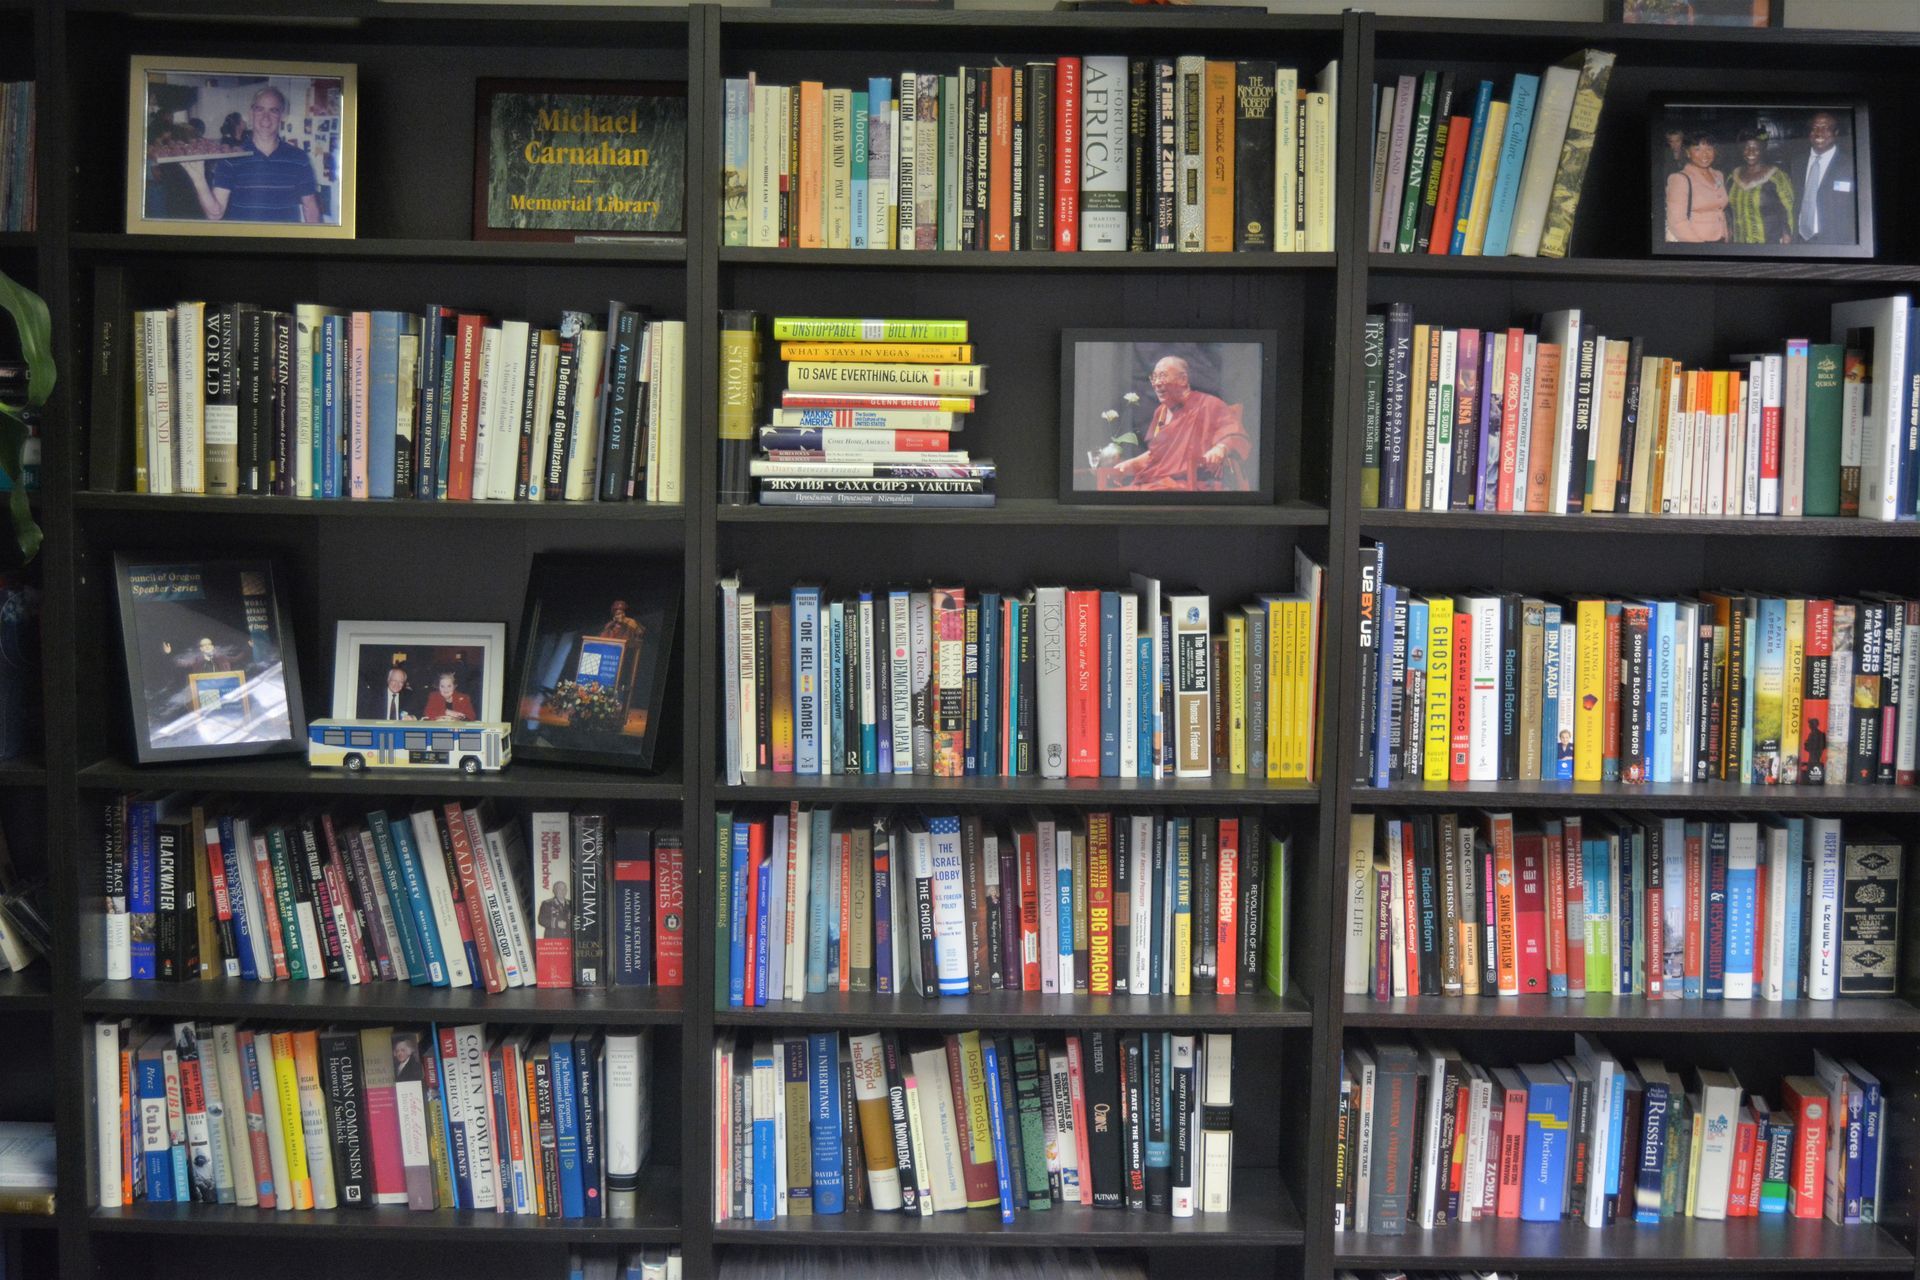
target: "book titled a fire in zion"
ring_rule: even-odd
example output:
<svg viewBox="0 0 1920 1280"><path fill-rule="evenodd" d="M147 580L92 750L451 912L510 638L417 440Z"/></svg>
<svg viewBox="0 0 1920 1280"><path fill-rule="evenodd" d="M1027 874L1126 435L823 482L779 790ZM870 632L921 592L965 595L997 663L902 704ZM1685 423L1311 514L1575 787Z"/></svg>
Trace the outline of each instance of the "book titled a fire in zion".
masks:
<svg viewBox="0 0 1920 1280"><path fill-rule="evenodd" d="M569 240L583 236L684 235L687 100L684 84L486 80L478 85L474 234L476 239Z"/></svg>

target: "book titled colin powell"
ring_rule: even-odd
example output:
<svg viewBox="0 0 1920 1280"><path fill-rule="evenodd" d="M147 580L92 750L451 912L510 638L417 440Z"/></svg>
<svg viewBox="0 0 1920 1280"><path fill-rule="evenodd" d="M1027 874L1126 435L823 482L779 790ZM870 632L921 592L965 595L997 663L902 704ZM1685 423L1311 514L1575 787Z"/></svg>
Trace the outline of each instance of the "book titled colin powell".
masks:
<svg viewBox="0 0 1920 1280"><path fill-rule="evenodd" d="M683 235L685 227L687 102L684 84L482 80L477 90L474 237L481 240L570 240L578 236Z"/></svg>

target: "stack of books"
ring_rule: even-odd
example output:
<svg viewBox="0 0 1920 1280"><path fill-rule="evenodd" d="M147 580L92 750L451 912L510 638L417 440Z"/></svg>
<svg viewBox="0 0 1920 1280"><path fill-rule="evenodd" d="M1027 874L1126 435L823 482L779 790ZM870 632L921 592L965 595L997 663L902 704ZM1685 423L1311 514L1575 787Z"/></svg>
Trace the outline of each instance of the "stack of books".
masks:
<svg viewBox="0 0 1920 1280"><path fill-rule="evenodd" d="M1319 777L1318 714L1323 567L1296 549L1294 589L1218 611L1207 595L1163 590L1158 580L1134 574L1126 591L1037 586L1019 594L961 588L858 590L837 597L812 584L772 594L743 588L734 576L721 582L725 759L730 783L763 771L819 775L928 774L941 777L1205 778L1220 773L1307 784Z"/></svg>
<svg viewBox="0 0 1920 1280"><path fill-rule="evenodd" d="M760 504L788 506L983 507L994 505L996 470L991 460L973 458L954 441L985 388L985 366L977 363L966 320L932 320L776 317L771 325L784 371L781 400L758 430L758 451L749 466ZM758 329L749 312L746 327Z"/></svg>
<svg viewBox="0 0 1920 1280"><path fill-rule="evenodd" d="M1733 1072L1709 1067L1673 1068L1658 1058L1617 1056L1592 1037L1577 1035L1570 1055L1516 1066L1482 1066L1443 1041L1384 1037L1348 1047L1342 1063L1335 1201L1335 1229L1392 1235L1496 1218L1538 1222L1580 1222L1593 1229L1626 1221L1652 1226L1675 1216L1713 1221L1778 1214L1848 1225L1881 1222L1888 1110L1879 1078L1855 1060L1814 1051L1809 1074L1784 1074L1772 1096L1745 1090Z"/></svg>
<svg viewBox="0 0 1920 1280"><path fill-rule="evenodd" d="M567 310L553 329L450 306L429 306L424 312L350 311L304 302L288 313L246 304L192 302L133 313L132 344L108 343L96 381L97 413L114 420L130 387L134 489L140 493L285 496L313 498L681 502L684 407L685 323L647 317L645 309L612 302L604 318Z"/></svg>
<svg viewBox="0 0 1920 1280"><path fill-rule="evenodd" d="M228 1205L284 1211L393 1207L422 1211L454 1209L555 1218L630 1218L636 1216L639 1173L649 1149L653 1047L651 1031L500 1032L479 1024L402 1028L256 1030L227 1023L183 1023L156 1027L130 1021L94 1023L96 1183L101 1208L146 1202Z"/></svg>
<svg viewBox="0 0 1920 1280"><path fill-rule="evenodd" d="M1535 331L1459 329L1416 323L1412 307L1397 302L1366 318L1362 506L1406 510L1715 516L1855 516L1883 520L1914 518L1920 504L1920 390L1911 383L1914 307L1906 295L1835 304L1829 343L1793 337L1770 349L1731 356L1724 369L1696 369L1647 351L1641 337L1609 338L1577 308L1545 313Z"/></svg>
<svg viewBox="0 0 1920 1280"><path fill-rule="evenodd" d="M26 232L35 230L37 223L37 187L35 159L35 85L33 81L0 83L0 232Z"/></svg>
<svg viewBox="0 0 1920 1280"><path fill-rule="evenodd" d="M866 1211L919 1215L997 1207L1002 1221L1068 1204L1184 1217L1230 1211L1233 1173L1233 1040L1232 1035L1090 1030L1060 1037L969 1030L921 1041L887 1032L841 1036L834 1032L718 1041L713 1048L718 1102L713 1130L716 1220L774 1221L779 1218Z"/></svg>
<svg viewBox="0 0 1920 1280"><path fill-rule="evenodd" d="M499 993L516 987L578 989L682 985L686 876L681 833L613 819L603 811L538 811L521 818L495 816L488 803L426 806L409 813L374 810L358 817L321 811L281 820L217 800L141 794L110 799L103 819L106 893L105 970L107 978L187 982L224 977L263 982L334 979L352 985L381 981Z"/></svg>
<svg viewBox="0 0 1920 1280"><path fill-rule="evenodd" d="M1363 540L1360 556L1360 754L1355 781L1380 787L1403 781L1704 782L1913 785L1920 734L1920 601L1871 591L1855 597L1785 597L1718 589L1678 598L1542 597L1489 590L1417 593L1386 583L1384 544Z"/></svg>
<svg viewBox="0 0 1920 1280"><path fill-rule="evenodd" d="M1338 63L1327 63L1309 88L1299 70L1269 60L1096 55L875 77L854 88L768 84L753 75L724 82L722 243L727 246L877 250L1239 251L1328 252L1332 249Z"/></svg>
<svg viewBox="0 0 1920 1280"><path fill-rule="evenodd" d="M715 977L729 1006L759 1006L828 992L952 996L1001 991L1097 996L1286 993L1286 921L1289 839L1254 810L1232 815L1096 811L1070 817L1037 810L1005 821L973 813L855 816L797 805L767 816L722 813Z"/></svg>
<svg viewBox="0 0 1920 1280"><path fill-rule="evenodd" d="M1401 76L1375 90L1372 178L1368 225L1375 252L1564 258L1569 252L1574 222L1615 55L1589 48L1544 71L1514 75L1506 101L1494 101L1495 82L1482 79L1472 91L1450 71Z"/></svg>
<svg viewBox="0 0 1920 1280"><path fill-rule="evenodd" d="M1490 811L1472 815L1353 814L1348 845L1345 993L1387 1000L1410 996L1635 995L1650 1000L1826 1000L1850 996L1892 996L1897 989L1903 845L1896 839L1831 818L1776 817L1754 820L1582 815L1537 819Z"/></svg>
<svg viewBox="0 0 1920 1280"><path fill-rule="evenodd" d="M636 1249L602 1252L586 1249L568 1249L566 1280L680 1280L682 1274L682 1257L678 1246L649 1246Z"/></svg>

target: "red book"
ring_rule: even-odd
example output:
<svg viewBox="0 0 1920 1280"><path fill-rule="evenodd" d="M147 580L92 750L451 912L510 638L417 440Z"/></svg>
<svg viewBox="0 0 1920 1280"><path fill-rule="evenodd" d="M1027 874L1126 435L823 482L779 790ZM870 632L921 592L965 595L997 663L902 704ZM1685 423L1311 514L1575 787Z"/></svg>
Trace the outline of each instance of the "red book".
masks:
<svg viewBox="0 0 1920 1280"><path fill-rule="evenodd" d="M1584 929L1575 930L1570 923L1577 913L1584 921L1584 866L1582 854L1582 826L1580 817L1570 816L1565 820L1563 834L1564 887L1566 917L1564 922L1568 989L1570 995L1584 995L1586 971Z"/></svg>
<svg viewBox="0 0 1920 1280"><path fill-rule="evenodd" d="M289 979L284 936L280 917L277 909L263 909L274 979L284 981ZM267 837L263 834L255 834L252 839L259 852L253 856L253 865L259 885L263 903L276 903L274 875L266 853Z"/></svg>
<svg viewBox="0 0 1920 1280"><path fill-rule="evenodd" d="M1548 993L1546 926L1546 879L1547 875L1545 841L1539 831L1519 831L1515 843L1518 992L1522 995L1543 995Z"/></svg>
<svg viewBox="0 0 1920 1280"><path fill-rule="evenodd" d="M1820 783L1826 780L1829 756L1824 748L1816 755L1808 746L1818 730L1818 741L1825 742L1830 728L1831 664L1834 604L1831 599L1809 599L1805 606L1805 647L1803 671L1801 750L1797 771L1798 781Z"/></svg>
<svg viewBox="0 0 1920 1280"><path fill-rule="evenodd" d="M1471 1085L1463 1079L1456 1092L1456 1116L1446 1190L1450 1193L1456 1206L1464 1207L1465 1196L1464 1177L1465 1155L1469 1127L1468 1120L1471 1110ZM1443 1206L1448 1198L1444 1195L1439 1198Z"/></svg>
<svg viewBox="0 0 1920 1280"><path fill-rule="evenodd" d="M271 1170L271 1152L265 1119L265 1102L259 1074L259 1060L266 1055L266 1048L257 1044L254 1031L242 1029L235 1034L236 1047L242 1067L243 1106L238 1109L228 1102L229 1114L240 1114L247 1135L257 1180L262 1184L258 1192L260 1209L276 1208L276 1193L266 1172ZM123 1144L123 1203L131 1203L131 1142L134 1136L130 1120L130 1097L126 1090L123 1065L122 1107ZM249 1071L246 1066L251 1053L255 1069Z"/></svg>
<svg viewBox="0 0 1920 1280"><path fill-rule="evenodd" d="M999 704L997 732L998 774L1008 777L1016 775L1016 762L1011 741L1016 725L1013 715L1013 699L1002 695L997 700ZM1009 596L1001 600L1000 663L998 690L1005 691L1012 687L1014 646L1009 639L1013 634L1014 602Z"/></svg>
<svg viewBox="0 0 1920 1280"><path fill-rule="evenodd" d="M1668 891L1662 878L1655 878L1664 874L1664 850L1659 858L1649 848L1647 859L1648 874L1644 897L1644 918L1649 944L1664 939L1664 900ZM1645 946L1644 980L1646 996L1650 999L1660 999L1666 996L1663 974L1664 941L1658 946ZM1756 994L1763 989L1756 978ZM1764 875L1764 859L1760 869ZM1764 900L1764 890L1759 896Z"/></svg>
<svg viewBox="0 0 1920 1280"><path fill-rule="evenodd" d="M1012 67L995 65L990 72L990 139L987 176L989 223L988 249L992 251L1007 251L1011 250L1012 162Z"/></svg>
<svg viewBox="0 0 1920 1280"><path fill-rule="evenodd" d="M1405 935L1405 988L1409 995L1417 994L1420 986L1419 941L1418 877L1412 823L1403 821L1400 826L1401 846L1399 853L1402 865L1403 927Z"/></svg>
<svg viewBox="0 0 1920 1280"><path fill-rule="evenodd" d="M1067 590L1066 595L1066 633L1065 640L1067 777L1100 777L1100 592L1096 590Z"/></svg>
<svg viewBox="0 0 1920 1280"><path fill-rule="evenodd" d="M1546 917L1545 921L1546 969L1549 993L1555 990L1553 979L1560 978L1559 991L1565 991L1567 974L1566 853L1563 836L1550 826L1544 837Z"/></svg>
<svg viewBox="0 0 1920 1280"><path fill-rule="evenodd" d="M1468 782L1470 750L1470 721L1472 651L1472 621L1470 613L1455 613L1451 642L1454 658L1451 671L1452 687L1450 710L1450 781L1457 783Z"/></svg>
<svg viewBox="0 0 1920 1280"><path fill-rule="evenodd" d="M769 831L766 822L749 822L748 827L747 905L745 918L747 934L745 953L743 1006L755 1007L763 1002L756 983L756 959L760 942L759 925L760 871L766 859Z"/></svg>
<svg viewBox="0 0 1920 1280"><path fill-rule="evenodd" d="M1036 831L1032 825L1022 824L1014 828L1019 879L1019 909L1021 948L1020 959L1021 971L1020 990L1030 992L1041 991L1039 944L1040 931L1038 852Z"/></svg>
<svg viewBox="0 0 1920 1280"><path fill-rule="evenodd" d="M1625 611L1616 603L1610 603L1607 608L1604 632L1604 662L1603 673L1604 708L1602 742L1602 778L1617 780L1623 777L1621 755L1621 676L1622 630L1626 624Z"/></svg>
<svg viewBox="0 0 1920 1280"><path fill-rule="evenodd" d="M1434 216L1428 254L1444 256L1449 252L1460 192L1465 154L1473 121L1466 117L1449 117L1447 143L1442 160L1440 189Z"/></svg>
<svg viewBox="0 0 1920 1280"><path fill-rule="evenodd" d="M458 802L452 802L443 807L444 828L450 845L467 921L479 960L483 985L490 994L505 991L507 984L487 918L476 868L476 851L470 839L464 815ZM561 986L571 987L571 972Z"/></svg>
<svg viewBox="0 0 1920 1280"><path fill-rule="evenodd" d="M656 834L653 863L656 895L654 919L655 950L654 983L660 987L679 987L684 985L685 901L685 858L682 840L677 832Z"/></svg>
<svg viewBox="0 0 1920 1280"><path fill-rule="evenodd" d="M1238 819L1222 817L1218 825L1218 867L1217 920L1218 960L1216 974L1216 992L1221 995L1237 995L1239 940L1238 898L1240 890L1240 832Z"/></svg>
<svg viewBox="0 0 1920 1280"><path fill-rule="evenodd" d="M1794 1117L1795 1130L1789 1174L1790 1208L1794 1217L1818 1219L1824 1216L1827 1155L1829 1097L1814 1078L1806 1076L1788 1076L1782 1082L1782 1093L1785 1110Z"/></svg>
<svg viewBox="0 0 1920 1280"><path fill-rule="evenodd" d="M1752 977L1756 996L1764 992L1767 948L1767 921L1768 887L1767 862L1763 851L1756 868L1753 939L1752 946L1753 964Z"/></svg>
<svg viewBox="0 0 1920 1280"><path fill-rule="evenodd" d="M326 846L330 873L338 882L338 899L345 907L345 914L354 945L356 966L362 982L370 982L378 978L378 967L371 943L371 932L366 923L366 904L357 904L353 891L354 879L349 869L348 857L343 851L330 814L321 814L321 834Z"/></svg>
<svg viewBox="0 0 1920 1280"><path fill-rule="evenodd" d="M944 411L970 413L975 409L973 398L964 396L846 392L784 391L781 395L781 407L789 409L890 409Z"/></svg>
<svg viewBox="0 0 1920 1280"><path fill-rule="evenodd" d="M1081 129L1079 96L1082 63L1079 57L1062 57L1057 60L1055 94L1055 167L1054 180L1055 202L1055 251L1073 251L1078 249Z"/></svg>
<svg viewBox="0 0 1920 1280"><path fill-rule="evenodd" d="M1726 1218L1749 1217L1753 1208L1750 1196L1751 1177L1755 1158L1755 1140L1757 1129L1749 1111L1743 1107L1740 1111L1736 1130L1733 1171L1729 1185L1729 1193L1726 1209Z"/></svg>
<svg viewBox="0 0 1920 1280"><path fill-rule="evenodd" d="M944 1043L959 1139L958 1145L965 1192L970 1205L998 1201L996 1165L991 1153L985 1161L975 1161L973 1135L967 1115L967 1087L963 1053L959 1035L946 1034ZM1090 1186L1091 1177L1084 1180Z"/></svg>
<svg viewBox="0 0 1920 1280"><path fill-rule="evenodd" d="M1782 405L1762 403L1759 472L1761 493L1767 493L1769 481L1773 482L1772 491L1778 495L1781 466L1782 430ZM1759 396L1763 394L1763 386L1750 386L1748 396ZM1780 514L1777 496L1772 511L1761 510L1760 514Z"/></svg>
<svg viewBox="0 0 1920 1280"><path fill-rule="evenodd" d="M833 840L836 874L838 878L839 935L842 940L838 953L838 968L835 976L838 992L845 993L850 990L852 940L852 834L850 830L833 831Z"/></svg>
<svg viewBox="0 0 1920 1280"><path fill-rule="evenodd" d="M1516 476L1518 461L1520 402L1522 393L1524 365L1524 330L1513 328L1505 332L1506 349L1503 369L1500 432L1500 467L1496 495L1496 509L1501 512L1514 511L1516 483L1521 491L1519 505L1524 508L1525 478Z"/></svg>
<svg viewBox="0 0 1920 1280"><path fill-rule="evenodd" d="M1501 1141L1498 1149L1499 1175L1496 1214L1501 1219L1515 1219L1519 1218L1523 1178L1525 1140L1527 1121L1527 1092L1523 1083L1516 1087L1505 1088L1501 1108L1502 1116Z"/></svg>
<svg viewBox="0 0 1920 1280"><path fill-rule="evenodd" d="M1090 1152L1090 1128L1087 1117L1084 1060L1080 1036L1076 1034L1066 1037L1072 1117L1076 1138L1076 1167L1083 1171L1091 1171L1092 1167ZM1092 1205L1093 1178L1089 1172L1083 1172L1080 1178L1080 1204Z"/></svg>
<svg viewBox="0 0 1920 1280"><path fill-rule="evenodd" d="M462 313L457 320L454 375L451 397L447 497L452 500L470 500L473 495L473 466L479 395L482 338L488 316L484 314Z"/></svg>

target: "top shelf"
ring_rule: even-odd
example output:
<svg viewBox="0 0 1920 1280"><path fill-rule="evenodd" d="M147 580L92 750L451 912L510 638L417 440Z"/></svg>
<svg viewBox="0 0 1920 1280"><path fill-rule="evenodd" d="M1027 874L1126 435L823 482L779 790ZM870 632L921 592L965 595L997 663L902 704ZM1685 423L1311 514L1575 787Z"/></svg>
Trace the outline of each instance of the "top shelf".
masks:
<svg viewBox="0 0 1920 1280"><path fill-rule="evenodd" d="M1920 283L1920 264L1877 261L1824 262L1759 259L1618 258L1543 258L1434 255L1414 253L1372 253L1368 255L1369 274L1382 277L1409 276L1470 277L1554 281L1599 281L1629 283L1717 283L1771 286L1791 283L1880 285Z"/></svg>
<svg viewBox="0 0 1920 1280"><path fill-rule="evenodd" d="M688 251L684 238L631 239L584 242L534 242L412 238L366 238L346 240L321 240L275 237L216 238L184 235L139 235L119 233L77 233L69 238L74 251L105 257L134 258L213 256L238 256L356 261L500 263L510 265L551 263L606 264L683 264Z"/></svg>
<svg viewBox="0 0 1920 1280"><path fill-rule="evenodd" d="M1321 272L1333 270L1337 256L1331 253L1247 252L1243 253L1099 252L1025 250L998 252L929 250L855 250L723 247L719 252L722 265L808 269L876 268L891 271L987 270L1016 271L1170 271Z"/></svg>

